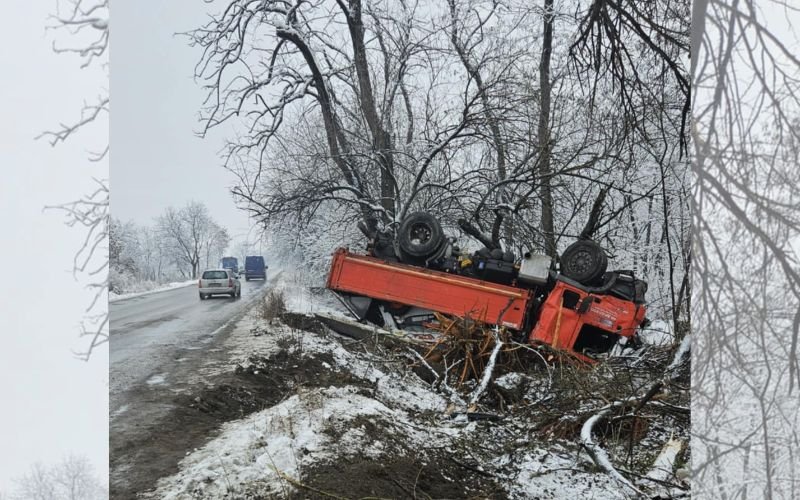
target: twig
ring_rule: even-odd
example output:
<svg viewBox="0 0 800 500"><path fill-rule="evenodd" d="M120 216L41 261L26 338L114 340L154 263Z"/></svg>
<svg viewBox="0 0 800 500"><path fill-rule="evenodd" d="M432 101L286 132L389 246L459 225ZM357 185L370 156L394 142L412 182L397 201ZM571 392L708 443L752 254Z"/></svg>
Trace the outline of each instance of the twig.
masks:
<svg viewBox="0 0 800 500"><path fill-rule="evenodd" d="M619 470L627 474L638 478L654 482L668 487L677 488L686 491L690 489L686 486L662 480L657 479L647 476L636 473L629 470L620 468Z"/></svg>
<svg viewBox="0 0 800 500"><path fill-rule="evenodd" d="M446 373L444 381L439 375L437 371L430 366L422 356L415 350L409 347L408 350L412 352L417 359L425 366L429 369L436 379L433 385L439 382L443 382L439 387L443 387L450 397L451 401L459 404L464 405L463 399L457 394L455 390L450 387L446 382Z"/></svg>

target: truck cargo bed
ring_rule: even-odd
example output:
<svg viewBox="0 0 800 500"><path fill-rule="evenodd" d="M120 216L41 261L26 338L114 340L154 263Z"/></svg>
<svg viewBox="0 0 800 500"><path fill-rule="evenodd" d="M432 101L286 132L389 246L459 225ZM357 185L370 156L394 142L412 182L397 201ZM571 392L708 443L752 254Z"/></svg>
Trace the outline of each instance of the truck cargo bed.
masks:
<svg viewBox="0 0 800 500"><path fill-rule="evenodd" d="M329 289L391 302L395 302L461 317L466 317L489 324L496 324L519 330L523 328L530 302L533 298L531 291L476 279L398 263L389 263L373 257L352 254L346 249L339 248L334 254L327 285Z"/></svg>

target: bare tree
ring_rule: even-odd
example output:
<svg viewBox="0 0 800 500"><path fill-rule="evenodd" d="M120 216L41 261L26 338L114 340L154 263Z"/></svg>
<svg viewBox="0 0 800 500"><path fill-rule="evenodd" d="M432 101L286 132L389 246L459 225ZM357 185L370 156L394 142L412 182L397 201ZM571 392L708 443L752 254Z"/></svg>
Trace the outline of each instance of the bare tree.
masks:
<svg viewBox="0 0 800 500"><path fill-rule="evenodd" d="M204 49L197 75L209 83L204 132L234 117L245 117L250 132L229 145L227 161L242 180L234 191L254 212L275 219L288 216L301 220L325 202L333 202L348 208L374 231L378 222L390 225L407 213L411 204L419 201L420 193L440 187L424 181L438 158L445 156L448 146L469 135L479 100L477 93L468 91L452 119L436 127L427 122L417 141L413 103L404 82L413 57L423 52L423 42L431 33L416 27L418 16L415 5L401 4L399 12L389 12L387 5L375 3L365 9L360 0L327 5L276 1L267 2L235 1L203 27L190 34L192 43ZM296 131L318 117L320 127L307 131L322 144L309 148L309 154L301 160L307 166L299 176L288 167L266 198L258 183L265 177L267 147L276 141L282 125L289 120ZM389 130L401 128L390 119L402 113L406 122L406 142L399 145ZM374 48L383 70L380 86L367 52ZM262 51L269 53L269 65L259 63ZM343 26L333 35L325 31L327 26ZM430 101L423 112L438 112Z"/></svg>
<svg viewBox="0 0 800 500"><path fill-rule="evenodd" d="M30 471L17 479L15 489L12 495L14 499L23 500L99 500L108 498L108 493L97 477L89 460L81 456L71 455L50 466L39 463L32 464Z"/></svg>
<svg viewBox="0 0 800 500"><path fill-rule="evenodd" d="M56 498L56 487L51 479L48 471L43 464L37 462L32 465L29 472L23 476L18 480L16 496L22 499L41 500L50 500Z"/></svg>
<svg viewBox="0 0 800 500"><path fill-rule="evenodd" d="M798 331L800 327L800 256L791 253L789 241L800 233L800 175L797 171L800 107L800 61L791 47L800 13L793 4L780 1L756 2L749 0L703 0L694 3L692 60L694 88L693 129L694 168L697 182L694 194L694 304L692 317L698 334L693 377L694 468L701 498L794 498L800 494L797 450L800 407L793 392L798 381Z"/></svg>
<svg viewBox="0 0 800 500"><path fill-rule="evenodd" d="M157 229L163 239L171 243L177 255L188 267L190 271L188 278L197 279L200 265L205 255L207 264L213 248L218 258L228 245L230 239L226 231L212 220L204 204L196 202L191 202L181 209L168 208L163 215L158 218Z"/></svg>
<svg viewBox="0 0 800 500"><path fill-rule="evenodd" d="M682 0L670 0L642 3L635 0L591 0L581 20L578 35L570 47L570 55L578 73L585 76L594 92L601 91L603 80L610 79L619 104L633 129L639 129L642 121L636 119L644 111L651 94L653 77L674 82L682 98L680 103L673 103L680 106L675 125L679 126L682 145L686 147L688 136L687 126L690 113L690 78L682 61L689 52L689 17L690 3Z"/></svg>
<svg viewBox="0 0 800 500"><path fill-rule="evenodd" d="M545 250L548 255L555 257L557 252L555 240L551 178L552 173L551 164L550 106L552 89L550 78L550 68L552 53L554 14L553 0L544 0L543 25L543 38L539 68L540 104L537 132L538 138L538 148L540 153L539 170L539 175L541 179L541 194L542 200L541 223L545 244Z"/></svg>
<svg viewBox="0 0 800 500"><path fill-rule="evenodd" d="M371 238L378 229L391 232L406 214L420 209L436 213L447 227L469 233L486 245L521 252L541 248L552 254L583 232L595 201L602 195L603 203L593 223L593 236L618 255L618 260L666 287L657 291L659 303L675 314L687 264L686 162L680 151L686 90L669 67L686 72L679 63L688 46L688 23L678 15L689 4L663 0L645 9L626 3L622 9L635 18L618 37L636 74L626 74L628 87L623 96L603 54L585 52L586 24L598 2L580 2L576 9L550 3L534 6L522 1L456 0L423 8L415 3L366 0L359 2L238 1L227 1L208 23L188 34L191 43L203 51L196 72L208 91L201 134L223 123L236 122L244 132L231 138L225 153L226 166L239 178L233 194L259 223L291 241L305 241L305 233L313 231L317 241L328 241L358 223ZM590 65L588 55L602 59ZM642 226L633 232L630 220Z"/></svg>
<svg viewBox="0 0 800 500"><path fill-rule="evenodd" d="M227 248L230 242L230 238L227 230L220 227L212 221L206 233L204 245L205 253L205 268L215 267L221 258L223 253Z"/></svg>
<svg viewBox="0 0 800 500"><path fill-rule="evenodd" d="M108 182L105 178L95 179L97 187L93 192L75 201L54 206L48 208L60 210L65 214L67 226L82 227L86 234L83 244L76 252L73 268L75 275L86 276L90 281L89 287L96 293L86 310L86 317L81 328L81 336L88 339L88 347L77 355L87 361L95 348L108 340L108 320L107 309L103 303L103 297L108 288L108 260L105 247L108 237L109 197ZM65 31L70 35L70 44L53 43L53 50L60 54L78 56L81 69L100 65L104 70L107 63L109 28L108 0L65 0L58 3L57 13L53 15L51 28L60 32ZM96 123L98 119L108 114L109 100L107 89L103 89L92 103L84 103L78 118L70 122L62 122L56 129L42 133L37 138L47 139L51 146L56 146ZM91 163L103 164L107 162L108 144L100 150L89 153L87 160Z"/></svg>

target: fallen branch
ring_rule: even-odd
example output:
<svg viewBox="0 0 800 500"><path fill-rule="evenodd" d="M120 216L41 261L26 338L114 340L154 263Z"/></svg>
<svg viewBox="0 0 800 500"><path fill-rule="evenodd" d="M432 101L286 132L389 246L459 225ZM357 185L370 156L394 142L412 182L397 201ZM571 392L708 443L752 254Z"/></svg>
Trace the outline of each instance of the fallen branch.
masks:
<svg viewBox="0 0 800 500"><path fill-rule="evenodd" d="M496 478L496 475L479 469L475 467L463 463L457 460L450 455L447 455L447 459L459 466L465 469L485 477Z"/></svg>
<svg viewBox="0 0 800 500"><path fill-rule="evenodd" d="M677 413L685 414L687 415L691 414L691 409L688 407L684 407L675 405L662 401L654 401L653 403L666 408Z"/></svg>
<svg viewBox="0 0 800 500"><path fill-rule="evenodd" d="M497 357L504 343L500 339L496 329L493 333L495 344L487 365L484 369L480 383L476 388L470 397L469 402L469 406L470 408L474 406L485 391L488 386L490 380L494 369Z"/></svg>
<svg viewBox="0 0 800 500"><path fill-rule="evenodd" d="M674 381L679 375L678 369L683 363L690 353L691 339L690 335L686 335L682 341L674 355L672 360L665 370L664 375L661 379L653 384L643 398L639 402L633 412L635 414L639 412L644 405L659 393L664 386Z"/></svg>
<svg viewBox="0 0 800 500"><path fill-rule="evenodd" d="M654 479L649 477L629 470L620 468L619 470L627 474L643 480L649 481L657 484L671 488L679 489L687 492L690 488L685 485L683 485L671 482Z"/></svg>
<svg viewBox="0 0 800 500"><path fill-rule="evenodd" d="M520 348L528 349L527 350L537 355L542 361L546 368L548 376L548 384L546 388L543 392L546 394L550 392L553 385L553 369L541 353L537 350L526 344L522 344L514 341L510 342ZM536 404L541 401L547 398L549 396L544 396L537 401L531 404Z"/></svg>
<svg viewBox="0 0 800 500"><path fill-rule="evenodd" d="M581 430L581 442L596 465L603 471L622 484L643 496L643 492L635 486L614 467L607 453L603 448L593 441L592 434L597 423L609 416L613 410L629 405L636 404L631 414L634 415L666 385L675 380L679 374L678 370L689 356L691 343L690 335L686 335L674 354L672 360L665 370L662 378L650 386L646 394L640 398L636 397L614 402L602 408L585 422Z"/></svg>
<svg viewBox="0 0 800 500"><path fill-rule="evenodd" d="M636 401L636 398L631 398L627 400L615 402L603 408L587 420L584 424L581 430L581 443L586 449L595 464L604 472L609 475L618 482L634 491L639 495L643 495L643 493L618 471L614 468L606 451L599 445L593 441L592 436L593 431L596 424L609 415L613 410L631 402Z"/></svg>

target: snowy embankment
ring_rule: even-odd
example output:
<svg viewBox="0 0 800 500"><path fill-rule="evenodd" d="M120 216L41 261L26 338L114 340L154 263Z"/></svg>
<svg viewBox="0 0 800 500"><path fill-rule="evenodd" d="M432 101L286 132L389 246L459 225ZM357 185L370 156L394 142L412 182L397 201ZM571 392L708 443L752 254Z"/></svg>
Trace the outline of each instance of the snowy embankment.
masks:
<svg viewBox="0 0 800 500"><path fill-rule="evenodd" d="M671 322L664 320L653 320L646 328L641 329L639 336L642 342L645 344L653 346L664 346L672 344L675 342L675 334Z"/></svg>
<svg viewBox="0 0 800 500"><path fill-rule="evenodd" d="M331 332L304 314L310 311L343 314L329 293L304 285L303 275L284 269L272 288L283 292L287 308L294 313L277 322L254 317L242 322L229 339L230 371L268 388L274 399L257 404L264 409L222 424L219 432L203 446L188 452L173 476L162 478L146 498L278 498L311 496L340 497L409 497L460 498L467 497L624 499L632 495L613 478L596 470L588 455L580 449L577 429L598 402L587 399L579 405L582 411L558 413L558 399L574 399L569 386L554 387L553 372L510 373L489 383L491 393L520 391L518 399L508 399L500 408L485 406L484 411L498 414L499 418L469 418L455 407L448 392L424 380L410 366L416 359L409 349L368 340L357 341ZM636 482L636 487L647 491L658 481L674 483L670 461L654 460L669 435L689 432L667 420L654 421L643 430L648 447L632 457L641 464L640 478L657 465L660 474ZM672 337L667 324L656 324L651 330L650 341ZM463 394L480 389L477 380ZM228 380L220 390L231 392Z"/></svg>
<svg viewBox="0 0 800 500"><path fill-rule="evenodd" d="M294 313L307 314L321 313L339 317L352 318L331 292L322 288L323 281L317 276L310 276L305 272L301 271L302 267L285 264L279 267L275 266L269 268L269 276L277 276L276 280L272 286L272 290L281 293L285 302L287 310Z"/></svg>
<svg viewBox="0 0 800 500"><path fill-rule="evenodd" d="M266 376L267 381L282 385L274 379L284 368L278 365L285 359L291 368L321 365L327 371L341 374L341 383L313 387L313 381L300 382L281 402L244 418L225 423L217 437L185 457L176 474L159 481L157 490L147 498L280 498L301 492L334 495L370 496L359 487L372 487L378 496L404 497L415 494L437 498L483 497L492 493L511 498L569 498L622 499L627 497L612 479L594 472L583 457L568 443L553 442L541 447L529 444L527 422L513 418L501 424L467 420L464 416L451 415L447 398L391 359L385 359L364 348L346 348L354 343L329 332L300 331L286 325L258 331L251 346L254 355L239 369Z"/></svg>
<svg viewBox="0 0 800 500"><path fill-rule="evenodd" d="M197 284L197 280L193 279L191 280L177 282L173 282L165 284L157 285L153 288L149 288L145 290L121 294L117 294L113 292L109 292L109 303L134 297L142 296L165 291L173 289L180 288Z"/></svg>

